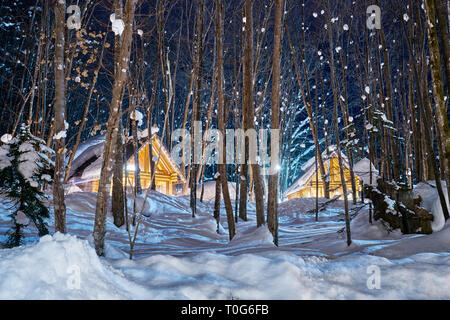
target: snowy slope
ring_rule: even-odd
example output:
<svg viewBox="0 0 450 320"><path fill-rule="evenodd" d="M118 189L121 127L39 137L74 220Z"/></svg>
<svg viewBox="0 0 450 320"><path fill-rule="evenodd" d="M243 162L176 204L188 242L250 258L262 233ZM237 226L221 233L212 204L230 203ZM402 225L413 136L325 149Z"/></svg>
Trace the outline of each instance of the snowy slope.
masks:
<svg viewBox="0 0 450 320"><path fill-rule="evenodd" d="M203 186L204 190L203 199L206 200L214 200L215 198L215 190L216 182L214 181L206 181ZM228 184L230 199L235 199L236 193L236 186L235 182L233 182L229 181ZM197 193L199 199L201 195L201 191L202 187L201 184L198 184L197 189Z"/></svg>
<svg viewBox="0 0 450 320"><path fill-rule="evenodd" d="M249 202L249 222L239 221L237 225L237 236L228 242L227 224L222 204L220 234L216 234L216 223L212 216L214 201L199 202L197 218L192 218L189 208L189 197L170 197L154 191L146 201L143 220L137 240L135 258L131 262L127 257L128 248L127 233L123 227L119 229L113 225L111 216L107 218L106 258L97 258L91 243L96 193L73 193L67 196L67 226L69 235L47 236L38 240L31 230L27 235L36 242L17 248L0 250L0 298L55 299L290 299L407 299L450 298L450 223L446 224L442 230L429 236L402 235L397 232L388 233L379 221L369 226L366 208L359 204L350 211L357 216L352 220L353 244L348 248L345 243L343 201L337 201L319 213L319 222L314 221L314 215L306 212L314 208L314 199L294 199L279 204L279 248L273 245L271 235L266 227L256 228L255 205ZM369 289L367 282L374 266L380 269L381 289ZM0 199L0 235L8 229L7 203ZM138 199L137 208L143 207L143 199ZM133 202L129 198L128 209L132 210ZM326 199L318 199L322 204Z"/></svg>

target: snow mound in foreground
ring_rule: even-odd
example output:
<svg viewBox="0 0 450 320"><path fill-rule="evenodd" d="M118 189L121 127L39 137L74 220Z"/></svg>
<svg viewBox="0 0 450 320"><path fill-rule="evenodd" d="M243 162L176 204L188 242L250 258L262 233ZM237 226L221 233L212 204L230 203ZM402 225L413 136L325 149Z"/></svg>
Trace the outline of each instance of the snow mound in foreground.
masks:
<svg viewBox="0 0 450 320"><path fill-rule="evenodd" d="M130 298L137 295L141 290L137 285L127 280L117 271L103 263L98 257L93 249L86 240L81 240L73 236L57 233L53 236L49 235L42 237L38 243L7 250L0 250L0 299L113 299ZM130 294L128 290L132 290L134 294Z"/></svg>
<svg viewBox="0 0 450 320"><path fill-rule="evenodd" d="M206 252L180 257L160 254L132 261L127 259L108 260L98 258L89 243L72 236L57 233L53 236L45 236L37 243L12 249L0 250L0 299L226 299L234 298L243 299L400 299L449 298L450 288L450 253L422 253L398 260L390 260L386 258L361 254L351 255L331 260L321 257L303 256L281 251L273 251L260 255L247 253L231 256L210 252ZM380 270L381 280L380 289L374 290L367 286L369 267L377 266ZM261 233L262 238L267 238L267 231Z"/></svg>
<svg viewBox="0 0 450 320"><path fill-rule="evenodd" d="M245 233L237 233L235 237L231 240L230 244L234 245L241 244L251 245L258 246L267 246L272 247L274 246L273 241L273 237L267 226L265 225L258 228L256 226L252 227Z"/></svg>
<svg viewBox="0 0 450 320"><path fill-rule="evenodd" d="M156 255L146 258L132 261L124 259L112 262L114 266L122 271L126 277L145 285L152 293L150 298L163 299L198 299L202 300L223 299L385 299L448 299L450 294L450 276L449 271L450 257L448 253L424 253L412 256L407 259L391 260L381 257L359 254L347 256L331 260L322 257L310 256L299 256L291 253L271 251L261 255L247 253L231 256L209 252L183 257L176 257L165 255ZM378 269L381 278L379 289L373 289L369 285L372 268Z"/></svg>

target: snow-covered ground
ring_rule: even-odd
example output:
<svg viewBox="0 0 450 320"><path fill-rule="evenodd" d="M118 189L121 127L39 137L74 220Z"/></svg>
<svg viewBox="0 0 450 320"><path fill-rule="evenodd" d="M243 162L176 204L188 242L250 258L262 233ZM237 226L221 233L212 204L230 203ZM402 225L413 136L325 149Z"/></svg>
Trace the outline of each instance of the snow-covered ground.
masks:
<svg viewBox="0 0 450 320"><path fill-rule="evenodd" d="M279 204L279 247L273 246L271 235L265 226L257 229L254 204L249 203L249 220L237 222L237 236L229 243L224 206L221 212L220 234L216 234L216 223L212 216L214 201L199 202L197 218L191 218L188 197L171 197L155 192L146 201L145 216L140 227L133 261L128 259L128 235L123 226L120 230L112 224L112 217L107 217L106 258L98 258L91 244L96 193L72 193L67 196L67 235L57 234L38 239L32 231L25 233L31 243L14 249L0 249L0 299L253 299L450 299L450 222L446 223L441 230L427 236L417 235L403 235L398 232L388 233L380 221L369 226L367 208L359 204L352 207L352 229L353 245L346 247L342 201L335 202L320 213L318 223L308 211L314 208L314 199L295 199ZM0 197L0 243L6 240L5 234L10 226L7 201ZM138 209L143 203L143 199L138 199ZM133 204L130 198L128 205L131 211Z"/></svg>

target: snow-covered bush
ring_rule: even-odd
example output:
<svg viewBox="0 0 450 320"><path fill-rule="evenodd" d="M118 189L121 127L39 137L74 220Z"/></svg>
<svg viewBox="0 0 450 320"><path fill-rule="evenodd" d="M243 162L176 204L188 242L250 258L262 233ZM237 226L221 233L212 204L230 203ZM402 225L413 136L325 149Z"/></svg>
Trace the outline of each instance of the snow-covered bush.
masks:
<svg viewBox="0 0 450 320"><path fill-rule="evenodd" d="M44 141L36 137L31 134L28 126L22 125L19 132L18 136L14 138L10 136L1 139L3 143L0 147L0 193L4 195L11 201L10 214L14 224L13 228L9 232L7 244L8 247L19 246L23 241L23 235L22 230L32 222L38 230L39 236L48 234L47 225L44 220L49 217L49 211L46 205L44 204L45 196L42 190L43 186L52 182L51 174L54 165L47 155L54 152L46 146Z"/></svg>

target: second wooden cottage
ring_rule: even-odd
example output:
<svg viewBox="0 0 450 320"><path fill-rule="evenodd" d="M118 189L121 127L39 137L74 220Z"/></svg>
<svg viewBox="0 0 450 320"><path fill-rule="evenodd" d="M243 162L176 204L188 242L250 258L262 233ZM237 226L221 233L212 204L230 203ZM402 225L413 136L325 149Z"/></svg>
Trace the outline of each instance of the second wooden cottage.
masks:
<svg viewBox="0 0 450 320"><path fill-rule="evenodd" d="M304 174L289 187L282 195L288 199L297 198L310 198L316 196L316 185L318 186L318 197L324 197L324 186L319 167L317 168L318 172L318 184L316 184L316 175L315 157L313 157L301 167ZM330 197L334 197L343 194L343 189L342 185L337 151L334 146L330 146L328 152L324 151L322 154L325 170L328 176ZM352 190L350 173L348 159L343 153L341 153L343 161L345 179L349 200L352 196L351 190ZM357 191L357 197L359 198L362 187L361 186L361 178L355 173L355 180Z"/></svg>

